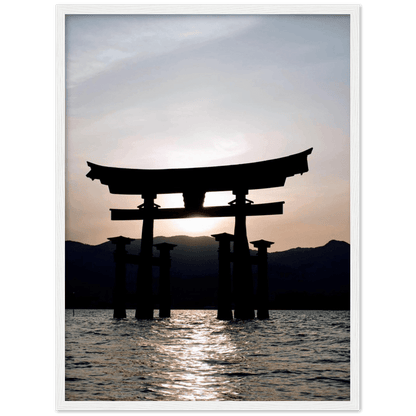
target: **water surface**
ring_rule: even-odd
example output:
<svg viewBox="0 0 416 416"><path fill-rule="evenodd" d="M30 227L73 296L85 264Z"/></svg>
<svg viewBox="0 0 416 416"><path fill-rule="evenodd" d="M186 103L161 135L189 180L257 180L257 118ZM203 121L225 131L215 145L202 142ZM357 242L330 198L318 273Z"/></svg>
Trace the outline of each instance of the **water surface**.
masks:
<svg viewBox="0 0 416 416"><path fill-rule="evenodd" d="M128 319L116 320L112 318L112 310L74 310L66 310L66 372L65 390L66 400L85 401L109 400L124 401L151 400L155 401L224 400L273 401L350 400L350 315L348 311L270 311L270 320L222 321L216 320L216 311L173 310L171 319L135 320L133 310L127 311Z"/></svg>

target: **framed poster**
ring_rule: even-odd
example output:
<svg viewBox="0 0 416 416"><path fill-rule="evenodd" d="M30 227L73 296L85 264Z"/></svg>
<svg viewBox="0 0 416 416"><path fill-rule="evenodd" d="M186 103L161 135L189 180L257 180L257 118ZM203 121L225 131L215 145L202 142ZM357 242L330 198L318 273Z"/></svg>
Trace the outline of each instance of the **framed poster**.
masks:
<svg viewBox="0 0 416 416"><path fill-rule="evenodd" d="M359 6L201 5L60 5L56 7L57 177L56 409L69 410L359 410ZM229 293L221 288L229 271Z"/></svg>

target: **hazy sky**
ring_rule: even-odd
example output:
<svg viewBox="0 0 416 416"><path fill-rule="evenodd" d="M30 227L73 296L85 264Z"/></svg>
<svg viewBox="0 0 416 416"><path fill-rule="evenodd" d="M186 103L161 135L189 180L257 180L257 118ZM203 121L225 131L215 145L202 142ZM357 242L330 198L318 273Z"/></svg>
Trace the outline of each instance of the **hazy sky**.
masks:
<svg viewBox="0 0 416 416"><path fill-rule="evenodd" d="M134 208L143 202L140 196L111 195L105 185L85 177L89 170L86 161L109 166L136 168L166 168L207 166L251 162L281 157L314 147L309 159L309 173L288 178L284 187L251 191L247 197L256 203L285 201L283 216L247 217L248 241L263 239L276 242L269 251L278 251L296 247L312 247L326 244L331 238L349 242L350 165L349 144L349 16L195 15L72 15L66 19L66 52L67 146L66 239L97 245L114 236L141 237L142 221L111 221L109 208ZM222 232L233 233L234 219L201 219L155 220L155 235L209 235ZM235 198L230 192L206 194L206 205L223 205ZM182 195L159 195L155 202L163 207L183 206Z"/></svg>

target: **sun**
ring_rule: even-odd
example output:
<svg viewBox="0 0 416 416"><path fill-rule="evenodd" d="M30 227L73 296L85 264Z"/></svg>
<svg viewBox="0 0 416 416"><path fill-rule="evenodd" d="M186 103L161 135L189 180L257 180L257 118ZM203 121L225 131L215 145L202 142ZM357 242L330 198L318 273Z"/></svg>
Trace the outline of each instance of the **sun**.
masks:
<svg viewBox="0 0 416 416"><path fill-rule="evenodd" d="M218 223L220 219L218 218L188 218L186 219L175 220L175 226L179 229L183 230L185 232L189 235L199 235L204 232L214 229Z"/></svg>

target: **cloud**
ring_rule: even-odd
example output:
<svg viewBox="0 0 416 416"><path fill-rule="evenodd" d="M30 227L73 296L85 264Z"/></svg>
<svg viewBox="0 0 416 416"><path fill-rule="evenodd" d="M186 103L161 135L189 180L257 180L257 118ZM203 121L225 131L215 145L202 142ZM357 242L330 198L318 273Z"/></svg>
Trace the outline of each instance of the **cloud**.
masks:
<svg viewBox="0 0 416 416"><path fill-rule="evenodd" d="M193 36L202 34L202 32L198 31L195 31L191 32L181 33L180 36L185 37Z"/></svg>
<svg viewBox="0 0 416 416"><path fill-rule="evenodd" d="M191 16L183 15L172 16L166 15L128 15L124 16L112 15L71 15L66 18L67 89L84 83L103 72L110 71L117 67L117 63L127 63L129 58L139 61L171 53L179 49L190 47L196 43L205 42L223 37L244 30L254 24L258 19L252 16L235 17L221 16L214 19L210 16L198 15Z"/></svg>

